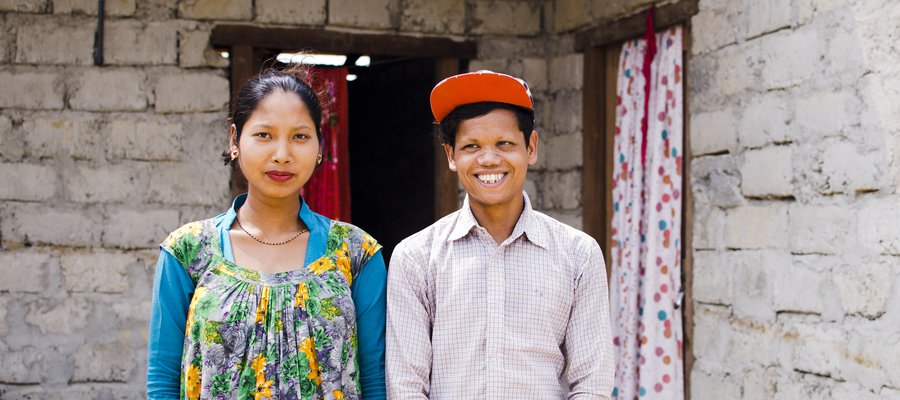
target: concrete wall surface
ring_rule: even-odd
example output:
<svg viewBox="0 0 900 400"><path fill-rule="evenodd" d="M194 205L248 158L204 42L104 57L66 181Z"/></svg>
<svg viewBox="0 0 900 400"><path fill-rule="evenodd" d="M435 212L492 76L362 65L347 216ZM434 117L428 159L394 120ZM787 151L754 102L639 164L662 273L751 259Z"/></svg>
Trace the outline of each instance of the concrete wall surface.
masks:
<svg viewBox="0 0 900 400"><path fill-rule="evenodd" d="M151 286L160 241L180 224L218 214L229 205L229 171L218 158L227 145L228 61L208 45L211 28L222 23L466 39L478 42L478 54L468 69L488 69L523 77L534 92L540 145L538 164L530 171L526 187L536 208L578 228L582 228L582 115L582 93L585 58L575 50L575 33L642 11L654 0L106 0L104 66L93 65L97 0L0 0L0 309L0 399L144 399ZM861 399L900 398L900 254L900 23L900 3L893 0L699 0L699 12L691 20L687 59L693 196L694 364L690 382L694 399Z"/></svg>
<svg viewBox="0 0 900 400"><path fill-rule="evenodd" d="M892 21L900 16L900 3L888 0L858 1L787 0L743 1L699 1L700 11L691 21L692 41L689 71L693 191L695 198L694 239L695 363L691 383L696 398L785 399L877 399L900 398L900 373L893 366L900 357L900 101L900 54L896 46L900 25Z"/></svg>

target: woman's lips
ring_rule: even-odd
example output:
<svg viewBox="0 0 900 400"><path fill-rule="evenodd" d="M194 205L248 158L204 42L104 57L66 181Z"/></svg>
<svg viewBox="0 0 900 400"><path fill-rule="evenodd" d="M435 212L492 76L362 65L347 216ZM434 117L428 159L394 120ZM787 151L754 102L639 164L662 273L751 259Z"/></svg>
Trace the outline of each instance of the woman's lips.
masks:
<svg viewBox="0 0 900 400"><path fill-rule="evenodd" d="M265 173L273 180L279 182L283 182L289 180L295 175L292 173L280 171L270 171Z"/></svg>

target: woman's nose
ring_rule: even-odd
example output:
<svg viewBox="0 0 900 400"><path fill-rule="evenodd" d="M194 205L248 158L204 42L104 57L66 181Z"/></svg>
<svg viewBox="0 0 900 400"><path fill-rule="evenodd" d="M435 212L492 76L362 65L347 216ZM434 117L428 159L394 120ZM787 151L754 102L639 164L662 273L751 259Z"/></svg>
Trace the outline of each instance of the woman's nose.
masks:
<svg viewBox="0 0 900 400"><path fill-rule="evenodd" d="M279 142L276 147L275 151L273 155L273 161L280 164L284 164L292 162L293 160L290 154L289 144L285 143Z"/></svg>

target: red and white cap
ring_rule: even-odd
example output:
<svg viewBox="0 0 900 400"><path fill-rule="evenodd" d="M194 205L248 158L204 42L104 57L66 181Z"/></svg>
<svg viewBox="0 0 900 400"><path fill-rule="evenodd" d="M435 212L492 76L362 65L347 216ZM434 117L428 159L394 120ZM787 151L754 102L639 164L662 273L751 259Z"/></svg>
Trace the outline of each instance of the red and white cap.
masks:
<svg viewBox="0 0 900 400"><path fill-rule="evenodd" d="M508 104L524 108L533 111L533 100L527 84L521 79L508 75L485 70L475 72L465 73L449 77L438 83L431 92L430 100L432 112L436 120L440 122L456 108L462 105L483 102L496 102Z"/></svg>

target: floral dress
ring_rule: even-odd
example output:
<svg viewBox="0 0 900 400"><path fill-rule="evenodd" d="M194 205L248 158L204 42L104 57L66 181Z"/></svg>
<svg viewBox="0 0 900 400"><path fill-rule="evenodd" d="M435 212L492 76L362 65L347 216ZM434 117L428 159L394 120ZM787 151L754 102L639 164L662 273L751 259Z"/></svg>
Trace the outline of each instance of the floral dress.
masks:
<svg viewBox="0 0 900 400"><path fill-rule="evenodd" d="M169 235L162 245L185 269L196 287L188 312L183 351L180 394L182 399L358 399L360 394L355 310L349 286L362 267L381 248L373 238L354 226L332 220L327 236L324 255L301 269L273 274L263 273L237 266L223 255L221 239L214 218L188 224Z"/></svg>

